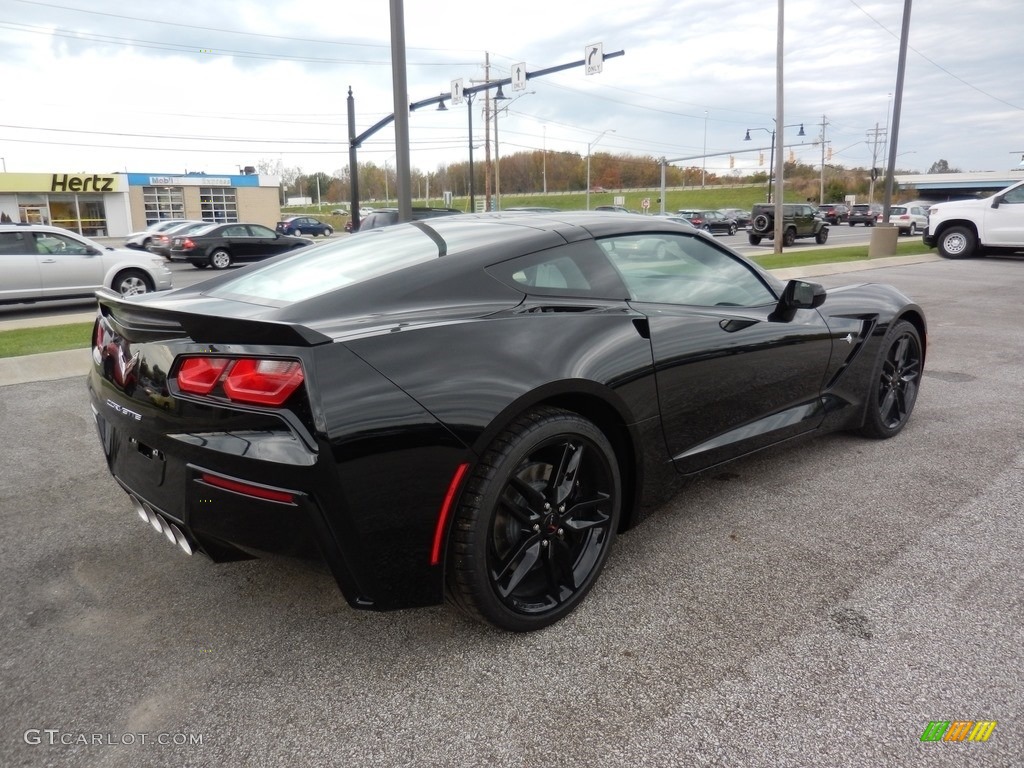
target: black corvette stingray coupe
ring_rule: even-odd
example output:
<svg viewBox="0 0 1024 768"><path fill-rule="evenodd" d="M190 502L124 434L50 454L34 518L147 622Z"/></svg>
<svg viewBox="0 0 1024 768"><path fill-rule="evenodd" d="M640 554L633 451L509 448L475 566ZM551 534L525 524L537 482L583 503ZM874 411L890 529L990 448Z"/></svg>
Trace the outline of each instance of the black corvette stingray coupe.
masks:
<svg viewBox="0 0 1024 768"><path fill-rule="evenodd" d="M573 610L595 583L616 535L634 525L688 475L799 436L844 429L883 439L899 433L913 412L927 348L923 310L888 285L865 284L830 290L797 279L784 284L704 233L659 217L579 212L463 215L395 225L312 246L184 289L127 299L101 292L87 388L108 466L141 517L185 551L225 561L271 552L322 557L352 607L383 610L451 601L476 618L515 632L545 627Z"/></svg>

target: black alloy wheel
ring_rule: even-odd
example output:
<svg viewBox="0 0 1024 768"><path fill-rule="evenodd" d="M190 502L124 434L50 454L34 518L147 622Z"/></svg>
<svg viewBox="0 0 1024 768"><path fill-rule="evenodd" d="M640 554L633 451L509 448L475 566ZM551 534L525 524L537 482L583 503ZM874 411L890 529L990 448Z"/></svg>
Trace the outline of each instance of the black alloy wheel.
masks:
<svg viewBox="0 0 1024 768"><path fill-rule="evenodd" d="M546 407L523 414L498 436L480 460L465 489L453 523L448 558L448 591L453 602L473 617L508 631L531 631L548 626L572 611L583 599L596 580L606 560L618 526L621 507L621 483L617 458L607 438L593 423L572 412Z"/></svg>
<svg viewBox="0 0 1024 768"><path fill-rule="evenodd" d="M868 399L865 423L860 432L869 437L881 439L892 437L901 431L909 419L915 405L923 371L923 357L920 336L916 327L907 321L899 321L890 329L885 338L872 376Z"/></svg>

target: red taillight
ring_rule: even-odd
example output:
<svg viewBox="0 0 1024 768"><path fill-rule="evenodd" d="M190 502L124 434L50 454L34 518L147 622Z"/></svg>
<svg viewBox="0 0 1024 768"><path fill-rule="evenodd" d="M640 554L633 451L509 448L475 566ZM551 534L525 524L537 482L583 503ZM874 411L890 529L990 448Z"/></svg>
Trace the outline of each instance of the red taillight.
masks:
<svg viewBox="0 0 1024 768"><path fill-rule="evenodd" d="M229 398L236 401L258 404L279 406L303 383L304 375L300 362L287 360L241 359L234 364L224 381L224 389Z"/></svg>
<svg viewBox="0 0 1024 768"><path fill-rule="evenodd" d="M180 249L192 249L195 247L195 243L189 238L184 238L180 243Z"/></svg>
<svg viewBox="0 0 1024 768"><path fill-rule="evenodd" d="M220 384L225 395L233 402L274 406L281 406L304 381L304 375L301 363L292 360L242 358L238 359L209 357L188 357L180 366L177 377L178 385L182 392L199 395L209 395Z"/></svg>
<svg viewBox="0 0 1024 768"><path fill-rule="evenodd" d="M183 392L200 395L207 395L213 390L223 372L231 360L226 358L191 357L185 360L179 369L177 379L178 385Z"/></svg>

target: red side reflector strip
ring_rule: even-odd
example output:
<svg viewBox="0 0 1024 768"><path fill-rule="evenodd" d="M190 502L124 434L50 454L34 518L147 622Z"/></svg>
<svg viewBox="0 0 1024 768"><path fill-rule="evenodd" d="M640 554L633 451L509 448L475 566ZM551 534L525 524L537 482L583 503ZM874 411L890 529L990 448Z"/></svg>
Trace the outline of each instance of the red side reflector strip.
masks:
<svg viewBox="0 0 1024 768"><path fill-rule="evenodd" d="M456 493L463 477L468 468L468 463L463 463L458 466L450 483L437 520L431 553L430 564L435 565L439 564L444 534L447 522Z"/></svg>
<svg viewBox="0 0 1024 768"><path fill-rule="evenodd" d="M205 473L201 477L202 481L214 486L242 494L262 499L285 503L294 503L294 494L232 480L218 476Z"/></svg>

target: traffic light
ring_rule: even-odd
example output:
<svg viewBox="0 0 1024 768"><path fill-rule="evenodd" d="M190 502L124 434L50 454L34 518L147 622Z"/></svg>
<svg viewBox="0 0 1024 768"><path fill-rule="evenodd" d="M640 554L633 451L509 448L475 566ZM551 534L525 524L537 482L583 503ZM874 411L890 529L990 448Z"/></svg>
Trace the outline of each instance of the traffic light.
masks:
<svg viewBox="0 0 1024 768"><path fill-rule="evenodd" d="M832 160L833 152L833 150L831 146L829 146L827 152L827 160L830 161Z"/></svg>
<svg viewBox="0 0 1024 768"><path fill-rule="evenodd" d="M764 158L763 153L760 153L758 162L759 166L763 166L764 164Z"/></svg>

